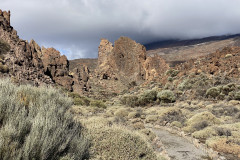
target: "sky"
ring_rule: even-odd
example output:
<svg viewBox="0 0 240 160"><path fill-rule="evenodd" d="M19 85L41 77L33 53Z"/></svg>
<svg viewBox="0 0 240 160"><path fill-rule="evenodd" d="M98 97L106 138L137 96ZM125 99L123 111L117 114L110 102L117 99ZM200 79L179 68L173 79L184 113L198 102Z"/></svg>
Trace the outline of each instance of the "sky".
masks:
<svg viewBox="0 0 240 160"><path fill-rule="evenodd" d="M101 38L105 38L113 43L116 40L121 36L126 36L131 38L140 43L145 44L156 41L174 39L190 39L221 35L240 33L240 0L0 0L0 9L5 10L11 10L11 25L18 31L18 35L23 39L28 40L34 39L40 46L51 47L58 49L61 53L66 55L68 59L87 58L96 58L98 54L98 48Z"/></svg>

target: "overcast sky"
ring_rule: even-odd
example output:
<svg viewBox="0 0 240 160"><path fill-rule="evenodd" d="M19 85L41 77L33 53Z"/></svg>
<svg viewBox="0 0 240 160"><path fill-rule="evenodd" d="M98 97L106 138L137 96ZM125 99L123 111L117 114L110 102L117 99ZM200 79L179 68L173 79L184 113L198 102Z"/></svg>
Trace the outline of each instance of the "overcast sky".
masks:
<svg viewBox="0 0 240 160"><path fill-rule="evenodd" d="M219 35L240 33L240 0L0 0L0 8L3 10L11 10L11 24L18 32L19 36L23 39L29 40L34 39L38 44L48 47L53 47L59 50L70 59L97 57L98 46L101 38L106 38L113 42L121 36L127 36L143 44L159 40L170 39L188 39Z"/></svg>

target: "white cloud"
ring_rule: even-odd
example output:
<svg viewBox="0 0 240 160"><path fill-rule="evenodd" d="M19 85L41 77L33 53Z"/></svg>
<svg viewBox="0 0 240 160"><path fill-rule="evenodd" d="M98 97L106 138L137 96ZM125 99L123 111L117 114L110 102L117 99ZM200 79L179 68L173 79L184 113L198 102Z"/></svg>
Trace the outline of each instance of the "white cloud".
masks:
<svg viewBox="0 0 240 160"><path fill-rule="evenodd" d="M17 29L20 36L24 39L35 39L40 45L47 44L62 50L68 50L67 54L68 58L97 57L97 48L101 37L107 38L112 41L116 40L121 35L130 37L141 43L146 43L156 40L174 38L182 39L193 38L199 38L207 36L240 33L240 12L239 8L240 4L240 0L162 0L74 0L1 0L1 9L7 10L10 9L12 13L12 25Z"/></svg>

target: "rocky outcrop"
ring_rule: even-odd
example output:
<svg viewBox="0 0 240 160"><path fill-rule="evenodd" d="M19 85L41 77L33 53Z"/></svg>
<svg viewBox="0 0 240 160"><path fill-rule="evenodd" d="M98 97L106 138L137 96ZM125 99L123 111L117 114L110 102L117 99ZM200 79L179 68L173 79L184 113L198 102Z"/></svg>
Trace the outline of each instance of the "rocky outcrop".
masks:
<svg viewBox="0 0 240 160"><path fill-rule="evenodd" d="M126 37L121 37L114 43L114 47L110 42L105 39L101 40L99 48L98 71L99 77L102 79L110 79L121 80L127 82L139 82L147 80L152 80L157 77L158 77L164 72L168 69L168 66L163 59L159 56L147 57L146 50L144 46Z"/></svg>
<svg viewBox="0 0 240 160"><path fill-rule="evenodd" d="M81 66L83 67L75 68L72 73L72 74L74 82L73 86L73 90L78 93L83 94L86 92L88 92L90 87L88 83L90 76L90 72L87 66Z"/></svg>
<svg viewBox="0 0 240 160"><path fill-rule="evenodd" d="M201 57L195 60L190 60L180 65L176 66L176 69L181 70L180 75L198 74L203 73L216 76L221 76L235 78L240 78L239 74L240 68L239 62L240 60L240 47L225 47L225 48L221 50L217 50L216 52L203 57Z"/></svg>
<svg viewBox="0 0 240 160"><path fill-rule="evenodd" d="M62 86L63 86L69 90L72 90L73 81L72 77L69 76L69 63L66 56L64 55L61 56L60 52L53 48L47 48L42 47L42 54L41 59L43 63L44 71L45 74L51 77L53 81Z"/></svg>
<svg viewBox="0 0 240 160"><path fill-rule="evenodd" d="M146 73L145 73L146 75L145 79L148 81L153 81L158 79L161 78L162 74L166 72L169 68L169 66L164 59L157 55L153 55L153 56L147 58L144 64L144 69Z"/></svg>
<svg viewBox="0 0 240 160"><path fill-rule="evenodd" d="M9 67L9 72L8 77L12 77L16 82L23 83L21 82L31 83L35 85L48 84L53 84L55 83L64 87L70 90L72 90L73 81L73 77L69 76L69 63L66 56L61 56L60 52L53 48L47 48L41 47L32 39L29 44L27 41L23 40L18 37L17 33L10 24L10 11L6 12L0 10L0 39L1 39L9 44L11 49L5 57L3 62Z"/></svg>

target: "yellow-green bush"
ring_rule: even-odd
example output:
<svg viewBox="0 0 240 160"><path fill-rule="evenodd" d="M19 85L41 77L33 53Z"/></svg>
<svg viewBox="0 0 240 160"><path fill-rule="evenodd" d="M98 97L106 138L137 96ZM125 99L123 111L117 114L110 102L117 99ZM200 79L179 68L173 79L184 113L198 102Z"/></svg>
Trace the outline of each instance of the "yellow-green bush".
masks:
<svg viewBox="0 0 240 160"><path fill-rule="evenodd" d="M235 93L234 98L236 100L240 100L240 91L239 91Z"/></svg>
<svg viewBox="0 0 240 160"><path fill-rule="evenodd" d="M0 40L0 55L2 55L6 53L10 50L10 45L1 39Z"/></svg>
<svg viewBox="0 0 240 160"><path fill-rule="evenodd" d="M90 106L95 107L102 108L106 108L107 107L103 101L101 100L93 100L91 101L90 102Z"/></svg>
<svg viewBox="0 0 240 160"><path fill-rule="evenodd" d="M0 61L0 72L5 73L9 72L9 69L7 65L3 65Z"/></svg>
<svg viewBox="0 0 240 160"><path fill-rule="evenodd" d="M127 117L129 112L129 109L127 108L120 108L114 112L114 115L118 117Z"/></svg>
<svg viewBox="0 0 240 160"><path fill-rule="evenodd" d="M206 142L206 144L215 150L219 152L230 154L234 154L235 155L240 156L240 145L237 144L232 142L226 137L213 137L209 139Z"/></svg>
<svg viewBox="0 0 240 160"><path fill-rule="evenodd" d="M181 128L182 126L182 124L181 123L177 121L173 121L171 124L171 127L176 127Z"/></svg>
<svg viewBox="0 0 240 160"><path fill-rule="evenodd" d="M171 103L176 101L176 98L173 92L169 90L162 90L164 91L160 91L157 95L157 98L162 102L167 103Z"/></svg>
<svg viewBox="0 0 240 160"><path fill-rule="evenodd" d="M179 108L173 107L168 107L164 108L161 108L158 112L159 118L161 121L165 121L170 123L174 121L184 122L185 120L185 118L183 114Z"/></svg>
<svg viewBox="0 0 240 160"><path fill-rule="evenodd" d="M153 90L148 90L146 91L140 95L139 94L138 100L138 104L142 106L146 105L150 103L152 103L157 100L157 91Z"/></svg>
<svg viewBox="0 0 240 160"><path fill-rule="evenodd" d="M157 159L156 155L146 139L141 135L135 132L129 130L123 127L112 125L114 126L111 126L107 125L107 121L106 123L103 118L99 119L90 119L85 121L84 124L85 124L87 129L85 132L89 134L91 146L90 154L91 158L100 159L110 159L123 160L132 159L136 160L140 159L147 160L157 160Z"/></svg>
<svg viewBox="0 0 240 160"><path fill-rule="evenodd" d="M90 101L90 99L79 95L78 93L72 92L68 92L68 96L74 99L73 100L74 105L89 106L90 104L91 99Z"/></svg>
<svg viewBox="0 0 240 160"><path fill-rule="evenodd" d="M127 105L131 107L134 107L139 105L138 96L134 95L126 95L121 98L120 99L121 103L125 105Z"/></svg>
<svg viewBox="0 0 240 160"><path fill-rule="evenodd" d="M129 112L128 117L129 119L136 118L140 117L141 115L141 113L136 111L131 111L133 112Z"/></svg>
<svg viewBox="0 0 240 160"><path fill-rule="evenodd" d="M183 130L187 132L192 132L190 133L204 129L206 127L216 124L220 124L220 120L217 118L211 113L207 111L199 113L198 113L193 116L189 119L188 119L186 123L186 127L183 128Z"/></svg>
<svg viewBox="0 0 240 160"><path fill-rule="evenodd" d="M194 96L199 97L205 97L206 90L212 86L211 80L204 74L194 75L192 74L190 75L184 79L183 79L181 83L179 83L178 88L179 90L183 91L192 89L195 90Z"/></svg>
<svg viewBox="0 0 240 160"><path fill-rule="evenodd" d="M157 100L157 91L155 90L148 90L142 93L143 94L135 95L126 95L124 96L120 99L122 104L123 104L133 107L138 106L142 106L152 103Z"/></svg>
<svg viewBox="0 0 240 160"><path fill-rule="evenodd" d="M17 86L11 83L7 80L0 80L0 159L7 160L16 160L20 159L24 160L31 159L41 159L45 160L47 159L51 160L60 159L67 155L75 159L82 159L87 156L87 147L88 149L87 141L82 134L82 127L80 123L74 121L72 116L69 111L68 111L72 104L71 98L70 99L54 89L40 88L36 88L29 86Z"/></svg>
<svg viewBox="0 0 240 160"><path fill-rule="evenodd" d="M192 134L194 138L201 139L201 140L205 140L214 136L217 136L217 134L216 130L212 127L207 127L202 130L198 131L197 131Z"/></svg>
<svg viewBox="0 0 240 160"><path fill-rule="evenodd" d="M159 116L157 115L147 115L146 117L146 121L145 119L146 123L156 122L159 118Z"/></svg>
<svg viewBox="0 0 240 160"><path fill-rule="evenodd" d="M177 76L178 72L179 74L179 70L171 69L170 69L166 72L166 76L167 75L171 77L173 77Z"/></svg>
<svg viewBox="0 0 240 160"><path fill-rule="evenodd" d="M208 97L217 98L220 94L221 93L219 88L217 87L211 87L213 88L209 88L206 92L206 96Z"/></svg>

